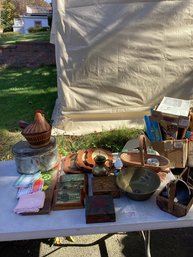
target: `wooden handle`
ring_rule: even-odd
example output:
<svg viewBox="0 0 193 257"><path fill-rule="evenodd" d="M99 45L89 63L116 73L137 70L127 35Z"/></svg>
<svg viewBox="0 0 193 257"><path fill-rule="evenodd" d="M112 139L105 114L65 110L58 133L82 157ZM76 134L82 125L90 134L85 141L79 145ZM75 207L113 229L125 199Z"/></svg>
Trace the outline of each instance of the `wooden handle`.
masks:
<svg viewBox="0 0 193 257"><path fill-rule="evenodd" d="M169 186L168 199L168 210L169 212L173 212L174 200L176 193L176 184L178 180L179 179L172 181Z"/></svg>
<svg viewBox="0 0 193 257"><path fill-rule="evenodd" d="M144 154L145 156L147 153L147 149L145 136L144 135L140 135L139 139L140 151L140 157L142 166L144 166L145 162Z"/></svg>

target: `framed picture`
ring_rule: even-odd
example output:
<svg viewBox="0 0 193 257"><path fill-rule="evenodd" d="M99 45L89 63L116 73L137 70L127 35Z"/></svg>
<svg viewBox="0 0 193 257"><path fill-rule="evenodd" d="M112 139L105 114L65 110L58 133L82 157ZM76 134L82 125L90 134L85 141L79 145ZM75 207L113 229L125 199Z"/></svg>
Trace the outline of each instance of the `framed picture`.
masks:
<svg viewBox="0 0 193 257"><path fill-rule="evenodd" d="M66 174L68 175L64 175L60 176L59 180L56 184L56 188L54 192L53 210L62 210L66 209L83 208L84 206L84 199L88 192L88 179L86 174Z"/></svg>
<svg viewBox="0 0 193 257"><path fill-rule="evenodd" d="M76 189L84 189L84 180L79 180L81 181L70 181L58 182L56 185L56 189L61 190L73 188Z"/></svg>
<svg viewBox="0 0 193 257"><path fill-rule="evenodd" d="M53 209L56 210L70 209L79 208L83 208L84 206L84 194L82 190L80 189L63 189L61 190L55 190L54 194L54 198Z"/></svg>

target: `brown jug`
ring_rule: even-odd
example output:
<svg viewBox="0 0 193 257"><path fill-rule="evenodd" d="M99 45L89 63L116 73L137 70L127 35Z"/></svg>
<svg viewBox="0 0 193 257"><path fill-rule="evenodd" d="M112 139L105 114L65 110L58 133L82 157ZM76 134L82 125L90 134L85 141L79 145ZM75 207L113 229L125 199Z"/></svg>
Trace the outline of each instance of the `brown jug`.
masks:
<svg viewBox="0 0 193 257"><path fill-rule="evenodd" d="M107 160L105 156L101 155L97 155L94 159L95 163L95 165L92 170L93 175L96 176L104 176L108 175L109 168L107 167L105 163Z"/></svg>

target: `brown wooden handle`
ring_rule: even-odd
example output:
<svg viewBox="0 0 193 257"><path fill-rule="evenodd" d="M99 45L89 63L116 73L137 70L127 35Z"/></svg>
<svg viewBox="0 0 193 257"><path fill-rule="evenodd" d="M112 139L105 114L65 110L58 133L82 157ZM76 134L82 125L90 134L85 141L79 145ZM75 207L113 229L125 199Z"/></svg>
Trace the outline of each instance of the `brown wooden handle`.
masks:
<svg viewBox="0 0 193 257"><path fill-rule="evenodd" d="M145 156L143 156L147 154L147 149L145 136L144 135L140 135L139 139L140 153L140 157L142 166L144 166L145 162Z"/></svg>
<svg viewBox="0 0 193 257"><path fill-rule="evenodd" d="M168 200L168 210L169 212L173 212L174 200L176 193L176 184L178 180L176 180L172 181L169 185Z"/></svg>

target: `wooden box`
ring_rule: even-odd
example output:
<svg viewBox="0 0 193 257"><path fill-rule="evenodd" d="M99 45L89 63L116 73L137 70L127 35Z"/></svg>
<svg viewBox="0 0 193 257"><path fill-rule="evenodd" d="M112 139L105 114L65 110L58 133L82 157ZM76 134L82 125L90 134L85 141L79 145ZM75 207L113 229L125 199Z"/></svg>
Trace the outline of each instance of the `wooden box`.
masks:
<svg viewBox="0 0 193 257"><path fill-rule="evenodd" d="M166 190L166 187L164 188L163 189L156 198L157 205L158 205L160 209L173 215L177 217L181 217L186 215L192 206L193 202L193 187L188 183L190 168L188 167L186 167L182 172L179 177L179 179L181 179L186 182L189 188L191 193L190 198L187 204L182 204L174 201L176 193L175 190L175 181L177 180L172 181L169 185L169 197L164 196L163 192Z"/></svg>
<svg viewBox="0 0 193 257"><path fill-rule="evenodd" d="M73 209L78 208L84 208L84 199L88 192L88 179L86 174L66 174L68 175L64 175L60 176L59 182L57 182L55 191L54 193L53 210Z"/></svg>
<svg viewBox="0 0 193 257"><path fill-rule="evenodd" d="M120 197L120 189L117 187L116 182L116 177L114 176L102 176L100 177L93 177L92 180L92 187L93 195L98 195L111 194L113 197L114 198Z"/></svg>
<svg viewBox="0 0 193 257"><path fill-rule="evenodd" d="M88 196L86 199L85 209L86 221L87 224L90 223L112 222L114 222L116 221L114 204L112 195L108 194L110 195L102 195Z"/></svg>

